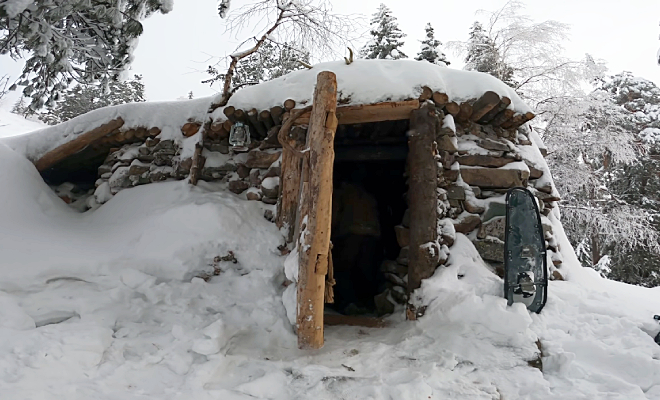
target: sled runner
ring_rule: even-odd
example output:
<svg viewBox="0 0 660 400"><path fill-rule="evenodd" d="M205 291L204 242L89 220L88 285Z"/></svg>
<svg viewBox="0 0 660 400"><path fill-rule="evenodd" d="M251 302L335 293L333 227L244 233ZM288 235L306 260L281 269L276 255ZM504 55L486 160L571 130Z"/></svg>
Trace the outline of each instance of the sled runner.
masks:
<svg viewBox="0 0 660 400"><path fill-rule="evenodd" d="M534 196L525 188L518 187L508 190L506 197L505 256L504 294L510 306L514 302L523 302L530 311L540 313L547 300L547 283L548 279L545 241L539 211Z"/></svg>

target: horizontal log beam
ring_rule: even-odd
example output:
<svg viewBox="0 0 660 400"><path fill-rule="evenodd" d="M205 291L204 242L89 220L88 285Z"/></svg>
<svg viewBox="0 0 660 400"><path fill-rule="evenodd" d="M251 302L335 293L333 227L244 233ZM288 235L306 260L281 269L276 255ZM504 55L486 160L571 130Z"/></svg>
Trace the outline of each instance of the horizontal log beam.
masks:
<svg viewBox="0 0 660 400"><path fill-rule="evenodd" d="M124 120L120 117L119 117L108 122L85 133L80 135L76 138L50 151L35 162L37 170L42 171L52 166L63 159L82 150L93 142L105 136L124 125Z"/></svg>
<svg viewBox="0 0 660 400"><path fill-rule="evenodd" d="M367 105L359 105L341 106L337 107L337 117L340 125L346 125L385 121L404 120L409 119L412 111L419 108L419 100L406 100L408 101L390 102L386 102ZM301 115L293 125L309 125L309 112Z"/></svg>

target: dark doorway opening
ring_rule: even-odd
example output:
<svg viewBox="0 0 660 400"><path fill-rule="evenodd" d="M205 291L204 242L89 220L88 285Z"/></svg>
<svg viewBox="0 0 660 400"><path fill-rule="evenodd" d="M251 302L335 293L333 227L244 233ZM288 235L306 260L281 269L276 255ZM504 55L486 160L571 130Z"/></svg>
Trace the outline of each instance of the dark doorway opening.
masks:
<svg viewBox="0 0 660 400"><path fill-rule="evenodd" d="M332 241L335 285L334 289L335 303L327 305L335 311L347 315L381 315L389 313L373 298L387 290L387 282L381 268L384 260L396 260L401 251L394 226L401 225L407 206L405 196L407 189L405 173L408 149L406 135L408 121L397 121L345 127L337 132L335 147Z"/></svg>

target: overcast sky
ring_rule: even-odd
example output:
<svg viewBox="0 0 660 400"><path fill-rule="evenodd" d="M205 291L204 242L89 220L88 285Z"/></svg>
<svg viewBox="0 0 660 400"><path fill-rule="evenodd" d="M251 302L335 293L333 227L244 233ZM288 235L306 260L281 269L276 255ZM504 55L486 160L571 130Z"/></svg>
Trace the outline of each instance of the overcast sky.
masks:
<svg viewBox="0 0 660 400"><path fill-rule="evenodd" d="M238 42L259 32L243 31L238 38L228 36L216 10L217 0L174 0L174 11L166 15L155 15L144 21L144 33L139 40L131 73L143 74L148 100L172 100L186 96L190 90L197 97L211 95L217 91L199 82L207 77L204 71L208 65L217 62L217 58L233 52ZM660 84L660 67L656 65L656 54L660 44L660 0L527 0L525 12L538 22L552 19L572 25L570 40L565 43L567 56L578 59L588 53L607 62L610 74L626 70ZM426 22L432 22L437 38L443 42L467 40L470 24L484 16L474 14L480 9L493 10L500 8L506 1L500 0L440 1L435 0L331 0L335 12L342 14L364 14L367 22L380 3L385 3L393 12L402 31L406 34L404 51L412 58L418 51ZM20 66L5 59L0 59L0 72L17 76ZM459 56L446 51L452 66L460 68L463 63ZM248 0L232 0L232 7L237 8Z"/></svg>

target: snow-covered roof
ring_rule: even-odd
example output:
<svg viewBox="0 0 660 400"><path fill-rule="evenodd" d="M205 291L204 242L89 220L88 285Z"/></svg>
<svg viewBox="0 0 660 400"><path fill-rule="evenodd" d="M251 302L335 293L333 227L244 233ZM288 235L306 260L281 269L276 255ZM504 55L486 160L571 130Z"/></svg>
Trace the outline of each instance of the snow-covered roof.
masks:
<svg viewBox="0 0 660 400"><path fill-rule="evenodd" d="M343 61L336 61L317 64L312 69L296 71L276 79L240 90L230 98L228 105L237 108L251 108L264 109L281 104L287 99L293 99L299 104L311 105L318 72L329 71L336 73L338 97L345 100L347 105L358 104L369 104L386 101L397 101L418 98L424 86L448 95L450 101L460 102L478 98L487 91L493 91L500 95L511 98L510 108L521 114L532 111L515 92L512 88L491 75L479 72L453 69L424 61L408 60L373 60L359 59L348 65ZM213 117L220 116L222 111L216 110Z"/></svg>
<svg viewBox="0 0 660 400"><path fill-rule="evenodd" d="M310 69L296 71L276 79L239 90L231 98L227 105L237 108L262 110L282 105L285 100L293 98L299 106L311 104L318 73L322 71L332 71L337 75L338 99L344 105L370 104L387 101L397 101L418 98L424 86L448 95L449 101L459 102L476 99L489 90L512 100L508 108L522 114L531 111L513 89L491 75L480 72L457 70L422 61L408 60L357 60L348 66L344 61L321 63ZM80 135L119 117L125 120L121 130L143 127L147 128L158 127L161 131L161 138L181 138L180 128L188 121L226 120L222 108L218 108L209 116L208 111L212 103L218 100L218 95L187 101L133 103L98 109L58 125L42 129L20 136L2 139L9 146L34 162L47 153L75 139Z"/></svg>

